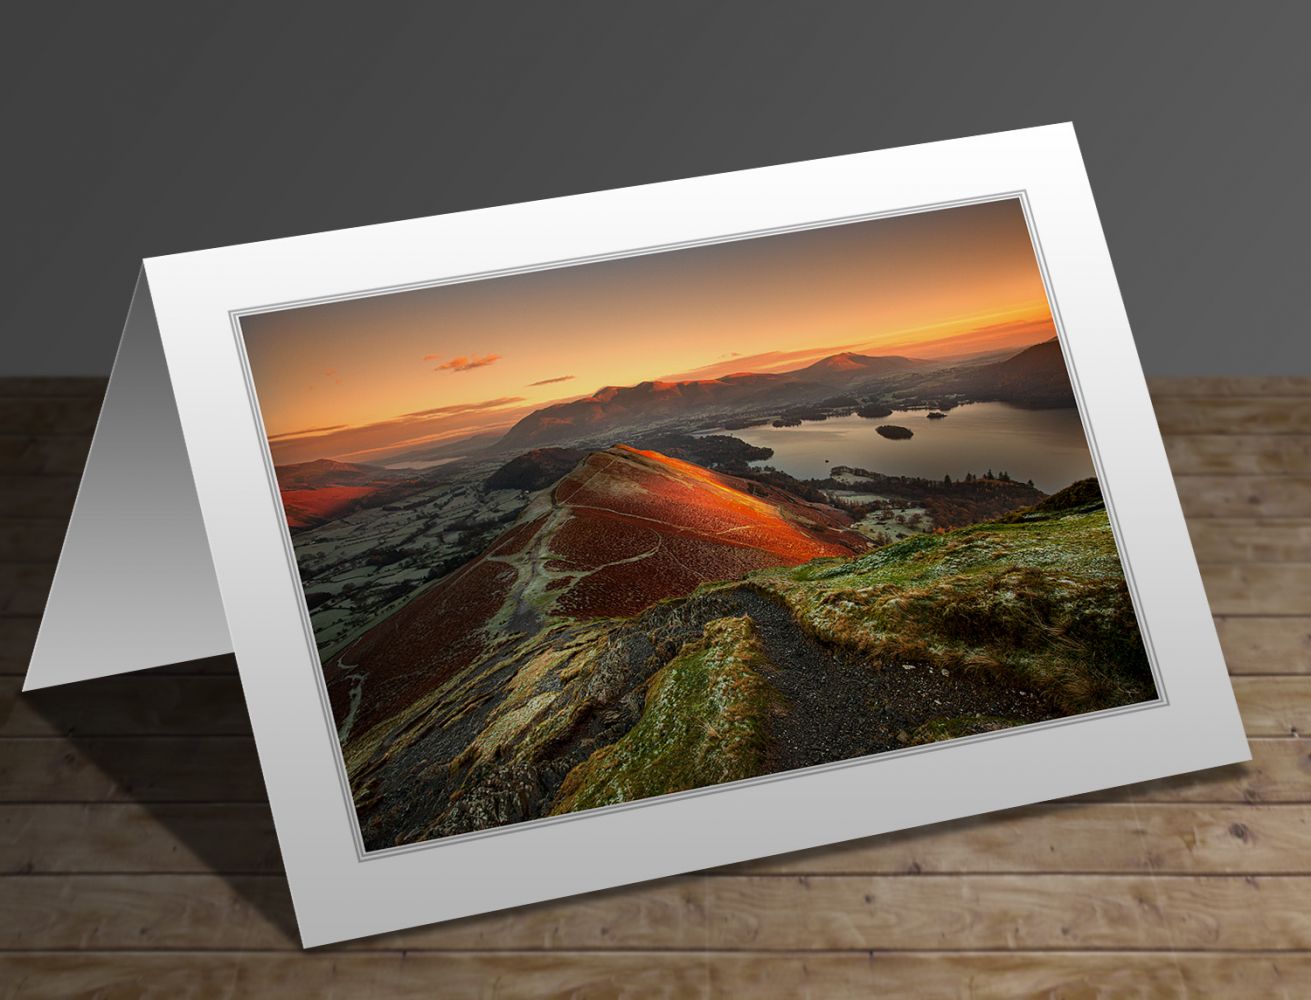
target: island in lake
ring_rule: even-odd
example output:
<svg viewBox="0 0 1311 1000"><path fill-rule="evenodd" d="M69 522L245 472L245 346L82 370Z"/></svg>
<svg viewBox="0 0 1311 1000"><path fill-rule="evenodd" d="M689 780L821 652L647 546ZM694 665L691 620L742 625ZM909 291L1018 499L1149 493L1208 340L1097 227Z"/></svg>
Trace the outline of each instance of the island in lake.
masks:
<svg viewBox="0 0 1311 1000"><path fill-rule="evenodd" d="M994 732L1152 700L1157 694L1023 214L1015 200L944 211L865 222L242 316L240 321L340 757L365 850L375 851Z"/></svg>
<svg viewBox="0 0 1311 1000"><path fill-rule="evenodd" d="M906 427L898 425L880 425L875 429L879 435L892 440L903 440L913 438L913 431Z"/></svg>

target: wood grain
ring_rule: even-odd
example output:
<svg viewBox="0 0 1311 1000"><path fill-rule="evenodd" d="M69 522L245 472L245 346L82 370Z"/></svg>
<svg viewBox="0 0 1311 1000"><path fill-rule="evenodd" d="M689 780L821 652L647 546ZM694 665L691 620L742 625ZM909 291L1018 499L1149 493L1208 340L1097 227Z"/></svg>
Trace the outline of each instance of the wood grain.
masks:
<svg viewBox="0 0 1311 1000"><path fill-rule="evenodd" d="M0 677L0 737L70 735L81 737L129 735L147 732L165 735L215 735L250 734L250 725L238 678L234 675L173 676L150 673L124 675L21 695L19 677Z"/></svg>
<svg viewBox="0 0 1311 1000"><path fill-rule="evenodd" d="M1311 874L1311 853L1303 849L1311 836L1311 804L1048 803L720 869L731 874L1079 873L1238 874ZM258 874L282 871L266 804L34 804L0 805L0 873L191 873Z"/></svg>
<svg viewBox="0 0 1311 1000"><path fill-rule="evenodd" d="M9 433L52 435L90 435L94 430L101 406L101 399L97 396L71 395L64 396L37 395L33 396L0 396L0 428Z"/></svg>
<svg viewBox="0 0 1311 1000"><path fill-rule="evenodd" d="M68 740L60 737L9 739L0 742L0 802L258 803L267 800L253 740L245 736L216 737L147 735ZM1132 786L1095 791L1078 797L1078 801L1136 802L1287 803L1303 802L1311 798L1311 738L1253 738L1250 743L1253 761Z"/></svg>
<svg viewBox="0 0 1311 1000"><path fill-rule="evenodd" d="M1250 736L1294 736L1311 733L1311 676L1286 676L1270 677L1244 676L1231 679L1246 733Z"/></svg>
<svg viewBox="0 0 1311 1000"><path fill-rule="evenodd" d="M1116 996L1311 997L1311 565L1311 377L1151 380L1157 413L1253 755L1247 763L636 886L301 953L233 659L225 656L22 697L19 690L104 387L104 379L0 379L0 833L0 994L13 997L278 995L499 996Z"/></svg>
<svg viewBox="0 0 1311 1000"><path fill-rule="evenodd" d="M1218 617L1215 622L1230 674L1311 674L1311 616L1273 617L1258 615L1250 617Z"/></svg>
<svg viewBox="0 0 1311 1000"><path fill-rule="evenodd" d="M1283 376L1197 376L1179 377L1149 376L1147 380L1152 398L1157 405L1163 400L1181 396L1207 398L1236 396L1247 397L1286 397L1311 396L1311 376L1301 375ZM1296 402L1290 399L1290 405Z"/></svg>
<svg viewBox="0 0 1311 1000"><path fill-rule="evenodd" d="M1222 518L1204 519L1198 518L1188 524L1196 559L1203 564L1237 563L1266 565L1289 563L1311 564L1311 518L1265 519Z"/></svg>
<svg viewBox="0 0 1311 1000"><path fill-rule="evenodd" d="M1187 518L1224 517L1303 518L1311 508L1311 475L1299 474L1283 476L1177 476L1176 482L1183 511Z"/></svg>
<svg viewBox="0 0 1311 1000"><path fill-rule="evenodd" d="M1302 435L1311 434L1311 409L1305 396L1265 396L1243 397L1195 397L1187 398L1163 397L1153 402L1162 435L1211 434L1259 434L1265 436L1292 434Z"/></svg>
<svg viewBox="0 0 1311 1000"><path fill-rule="evenodd" d="M66 524L70 516L80 477L76 475L59 476L3 474L0 478L0 518L9 519L18 518L51 520Z"/></svg>
<svg viewBox="0 0 1311 1000"><path fill-rule="evenodd" d="M1305 563L1267 564L1203 564L1199 567L1213 613L1219 615L1303 615L1311 610L1311 562Z"/></svg>
<svg viewBox="0 0 1311 1000"><path fill-rule="evenodd" d="M325 947L324 952L573 949L598 951L658 949L871 951L896 950L1096 949L1122 947L1127 933L1144 949L1290 950L1311 948L1311 878L1304 876L1004 875L803 876L679 877ZM298 948L286 882L278 876L148 875L0 876L0 950L89 948L99 950L195 948L197 940L214 950L285 950Z"/></svg>
<svg viewBox="0 0 1311 1000"><path fill-rule="evenodd" d="M91 397L98 401L103 398L108 382L107 376L71 376L51 377L5 376L0 378L0 397L8 399L27 399L45 397Z"/></svg>
<svg viewBox="0 0 1311 1000"><path fill-rule="evenodd" d="M1035 806L796 854L750 862L726 870L742 874L861 874L991 872L1053 872L1191 874L1218 872L1232 874L1311 873L1311 853L1303 849L1311 836L1311 805L1218 806L1183 804L1081 804Z"/></svg>
<svg viewBox="0 0 1311 1000"><path fill-rule="evenodd" d="M1264 475L1305 475L1311 468L1311 435L1262 436L1258 435L1178 435L1165 439L1166 451L1175 476L1202 474Z"/></svg>
<svg viewBox="0 0 1311 1000"><path fill-rule="evenodd" d="M1180 954L1147 951L1033 952L1018 950L999 953L921 952L824 953L590 952L315 954L162 952L117 954L89 953L16 954L0 957L0 977L14 984L10 996L30 1000L92 994L99 998L205 998L217 996L354 996L431 997L439 984L442 996L660 998L727 996L831 997L910 996L924 998L1106 997L1298 998L1311 988L1311 958L1301 953L1223 951Z"/></svg>

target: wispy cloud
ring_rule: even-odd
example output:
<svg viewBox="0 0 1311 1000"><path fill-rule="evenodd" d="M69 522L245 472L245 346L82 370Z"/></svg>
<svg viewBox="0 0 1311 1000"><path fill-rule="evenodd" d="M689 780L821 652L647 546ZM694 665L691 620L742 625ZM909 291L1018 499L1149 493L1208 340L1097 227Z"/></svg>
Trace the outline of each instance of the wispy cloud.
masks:
<svg viewBox="0 0 1311 1000"><path fill-rule="evenodd" d="M313 436L343 429L348 425L341 424L315 428L311 428L272 435L269 438L270 441Z"/></svg>
<svg viewBox="0 0 1311 1000"><path fill-rule="evenodd" d="M550 378L534 382L528 384L528 387L534 387L566 382L574 379L575 375L565 375L557 377Z"/></svg>
<svg viewBox="0 0 1311 1000"><path fill-rule="evenodd" d="M493 353L478 357L457 356L444 361L435 367L435 371L463 372L487 366L501 360L501 355ZM426 355L423 360L428 361L438 360L442 355Z"/></svg>
<svg viewBox="0 0 1311 1000"><path fill-rule="evenodd" d="M526 400L520 396L507 396L486 400L442 406L400 414L391 418L359 425L340 425L280 433L269 437L275 463L280 465L322 457L349 458L392 453L403 447L474 433L484 428L504 425L516 419L529 409L517 407Z"/></svg>
<svg viewBox="0 0 1311 1000"><path fill-rule="evenodd" d="M456 404L407 413L385 423L394 423L416 418L426 418L472 412L496 408L524 401L524 396L505 397L465 404Z"/></svg>

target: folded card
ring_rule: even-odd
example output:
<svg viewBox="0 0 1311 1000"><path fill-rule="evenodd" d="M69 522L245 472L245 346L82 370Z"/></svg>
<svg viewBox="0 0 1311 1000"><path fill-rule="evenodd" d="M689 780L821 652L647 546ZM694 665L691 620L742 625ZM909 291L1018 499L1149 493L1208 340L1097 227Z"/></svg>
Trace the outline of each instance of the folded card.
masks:
<svg viewBox="0 0 1311 1000"><path fill-rule="evenodd" d="M1054 126L145 260L26 684L32 688L235 650L303 940L308 946L1248 759L1248 751L1072 128Z"/></svg>

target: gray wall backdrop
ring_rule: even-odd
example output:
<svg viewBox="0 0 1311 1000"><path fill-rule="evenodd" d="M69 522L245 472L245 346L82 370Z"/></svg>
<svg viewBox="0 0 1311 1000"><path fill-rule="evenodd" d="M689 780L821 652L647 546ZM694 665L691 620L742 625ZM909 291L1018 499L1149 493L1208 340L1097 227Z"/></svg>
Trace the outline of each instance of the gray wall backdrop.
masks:
<svg viewBox="0 0 1311 1000"><path fill-rule="evenodd" d="M87 374L108 372L140 257L1067 120L1076 124L1145 369L1162 375L1311 373L1311 337L1304 316L1311 262L1307 239L1311 5L1164 3L845 4L812 2L459 4L192 3L38 3L8 8L0 51L4 192L0 374Z"/></svg>

